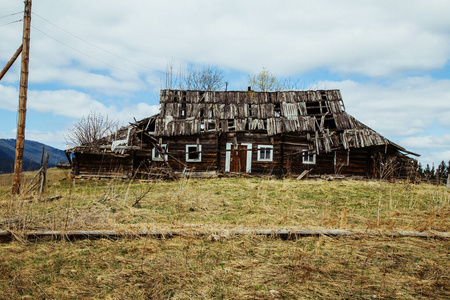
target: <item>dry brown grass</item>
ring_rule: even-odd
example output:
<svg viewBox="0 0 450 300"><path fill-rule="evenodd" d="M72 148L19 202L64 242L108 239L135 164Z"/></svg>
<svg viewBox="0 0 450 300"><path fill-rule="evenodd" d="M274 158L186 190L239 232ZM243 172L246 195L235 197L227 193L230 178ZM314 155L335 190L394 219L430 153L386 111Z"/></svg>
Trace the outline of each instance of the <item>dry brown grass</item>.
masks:
<svg viewBox="0 0 450 300"><path fill-rule="evenodd" d="M2 298L76 298L117 299L133 298L140 299L327 299L443 299L450 297L449 256L449 243L441 240L366 238L362 239L321 237L317 238L304 238L293 241L284 241L253 236L237 237L216 242L187 236L166 240L142 239L113 241L109 240L66 242L50 242L21 244L17 242L3 245L0 249L0 293Z"/></svg>
<svg viewBox="0 0 450 300"><path fill-rule="evenodd" d="M311 237L285 241L255 236L232 236L222 239L184 235L170 240L133 239L66 242L16 242L0 245L0 298L103 298L204 299L314 299L318 298L350 299L441 299L450 297L450 244L449 240L379 237L349 238ZM2 226L16 231L37 229L56 230L76 230L105 229L129 231L184 228L196 230L227 229L316 229L320 228L369 229L385 232L401 230L450 231L450 193L446 188L429 185L395 184L351 181L333 182L320 181L268 180L257 178L225 178L202 180L195 179L158 183L118 181L69 181L66 171L56 171L45 196L63 195L62 199L51 202L40 202L33 194L14 199L10 194L10 185L3 186L4 178L0 177L0 219L19 217L20 222ZM151 187L151 191L134 208L132 204ZM378 207L380 194L382 199L378 224Z"/></svg>

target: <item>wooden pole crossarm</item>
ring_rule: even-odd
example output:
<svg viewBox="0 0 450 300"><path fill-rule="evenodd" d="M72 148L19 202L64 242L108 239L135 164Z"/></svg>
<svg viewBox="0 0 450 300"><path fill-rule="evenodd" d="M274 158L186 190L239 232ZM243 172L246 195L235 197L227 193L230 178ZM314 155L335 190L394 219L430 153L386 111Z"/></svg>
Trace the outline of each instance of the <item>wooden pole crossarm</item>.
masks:
<svg viewBox="0 0 450 300"><path fill-rule="evenodd" d="M12 58L11 58L3 69L0 73L0 81L8 71L10 68L14 63L22 51L23 46L21 45L16 51Z"/></svg>

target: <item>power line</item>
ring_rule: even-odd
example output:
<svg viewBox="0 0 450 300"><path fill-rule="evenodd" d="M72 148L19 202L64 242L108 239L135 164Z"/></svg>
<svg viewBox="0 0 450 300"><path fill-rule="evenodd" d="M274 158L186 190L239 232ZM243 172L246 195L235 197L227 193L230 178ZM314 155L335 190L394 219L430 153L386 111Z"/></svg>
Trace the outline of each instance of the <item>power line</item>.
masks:
<svg viewBox="0 0 450 300"><path fill-rule="evenodd" d="M114 69L115 69L128 74L139 77L140 75L137 73L128 71L110 64L99 59L95 57L77 49L53 37L39 29L32 25L31 26L32 28L38 31L44 35L65 46L73 50L74 51L79 53L94 60ZM147 80L157 82L159 81L155 80L147 78Z"/></svg>
<svg viewBox="0 0 450 300"><path fill-rule="evenodd" d="M137 62L133 61L123 57L103 48L96 45L76 35L57 25L53 23L39 15L35 13L32 14L53 26L70 35L98 49L116 57L121 59L125 61L141 67L143 67L147 69L159 72L163 72L160 70L146 66Z"/></svg>
<svg viewBox="0 0 450 300"><path fill-rule="evenodd" d="M14 21L0 25L0 27L1 27L11 24L19 22L22 22L23 20L24 19L21 19Z"/></svg>
<svg viewBox="0 0 450 300"><path fill-rule="evenodd" d="M120 68L114 66L110 64L96 58L73 47L53 37L39 29L32 25L31 27L36 30L48 37L61 44L81 54L99 62L103 64L112 68L116 69L134 76L139 76L139 74L130 72Z"/></svg>
<svg viewBox="0 0 450 300"><path fill-rule="evenodd" d="M20 12L19 12L7 15L1 16L0 15L0 19L16 15L21 14L24 12L22 11Z"/></svg>

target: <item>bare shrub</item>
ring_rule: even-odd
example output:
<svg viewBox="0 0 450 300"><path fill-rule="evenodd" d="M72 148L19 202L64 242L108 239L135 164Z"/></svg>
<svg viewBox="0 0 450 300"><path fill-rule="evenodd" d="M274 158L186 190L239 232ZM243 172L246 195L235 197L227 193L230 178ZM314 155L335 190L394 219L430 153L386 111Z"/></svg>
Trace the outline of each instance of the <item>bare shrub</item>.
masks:
<svg viewBox="0 0 450 300"><path fill-rule="evenodd" d="M117 126L119 121L111 120L107 115L105 116L99 113L91 112L88 116L84 116L78 121L77 121L65 136L66 142L69 146L77 146L81 145L94 144L104 137L112 134Z"/></svg>

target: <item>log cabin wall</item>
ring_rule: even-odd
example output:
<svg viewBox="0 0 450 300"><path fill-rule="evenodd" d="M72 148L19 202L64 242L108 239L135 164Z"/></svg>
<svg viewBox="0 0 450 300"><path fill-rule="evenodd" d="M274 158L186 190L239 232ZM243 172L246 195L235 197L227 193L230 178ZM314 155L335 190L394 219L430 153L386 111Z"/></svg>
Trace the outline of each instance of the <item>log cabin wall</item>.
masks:
<svg viewBox="0 0 450 300"><path fill-rule="evenodd" d="M87 147L91 149L94 157L99 151L111 156L109 163L105 160L99 172L120 173L120 168L126 173L139 170L148 170L154 167L165 167L177 172L203 172L207 171L283 175L299 174L308 169L313 174L349 174L372 177L378 175L374 161L379 153L396 158L402 162L396 172L402 176L410 172L413 160L401 152L413 154L398 146L346 113L340 90L264 92L242 91L198 91L162 90L160 96L161 109L159 114L139 121L119 130L116 134L102 140L102 144L99 149L87 145L69 150L79 158L75 167L81 172L94 172L99 166L92 166L99 158L89 157ZM166 152L167 161L162 160L163 154L155 158L155 148ZM127 159L122 159L123 165L117 154L128 155ZM77 155L80 151L86 154Z"/></svg>
<svg viewBox="0 0 450 300"><path fill-rule="evenodd" d="M74 175L81 176L110 176L131 177L133 172L133 164L132 159L129 155L121 157L104 154L77 153L74 160L73 165Z"/></svg>

